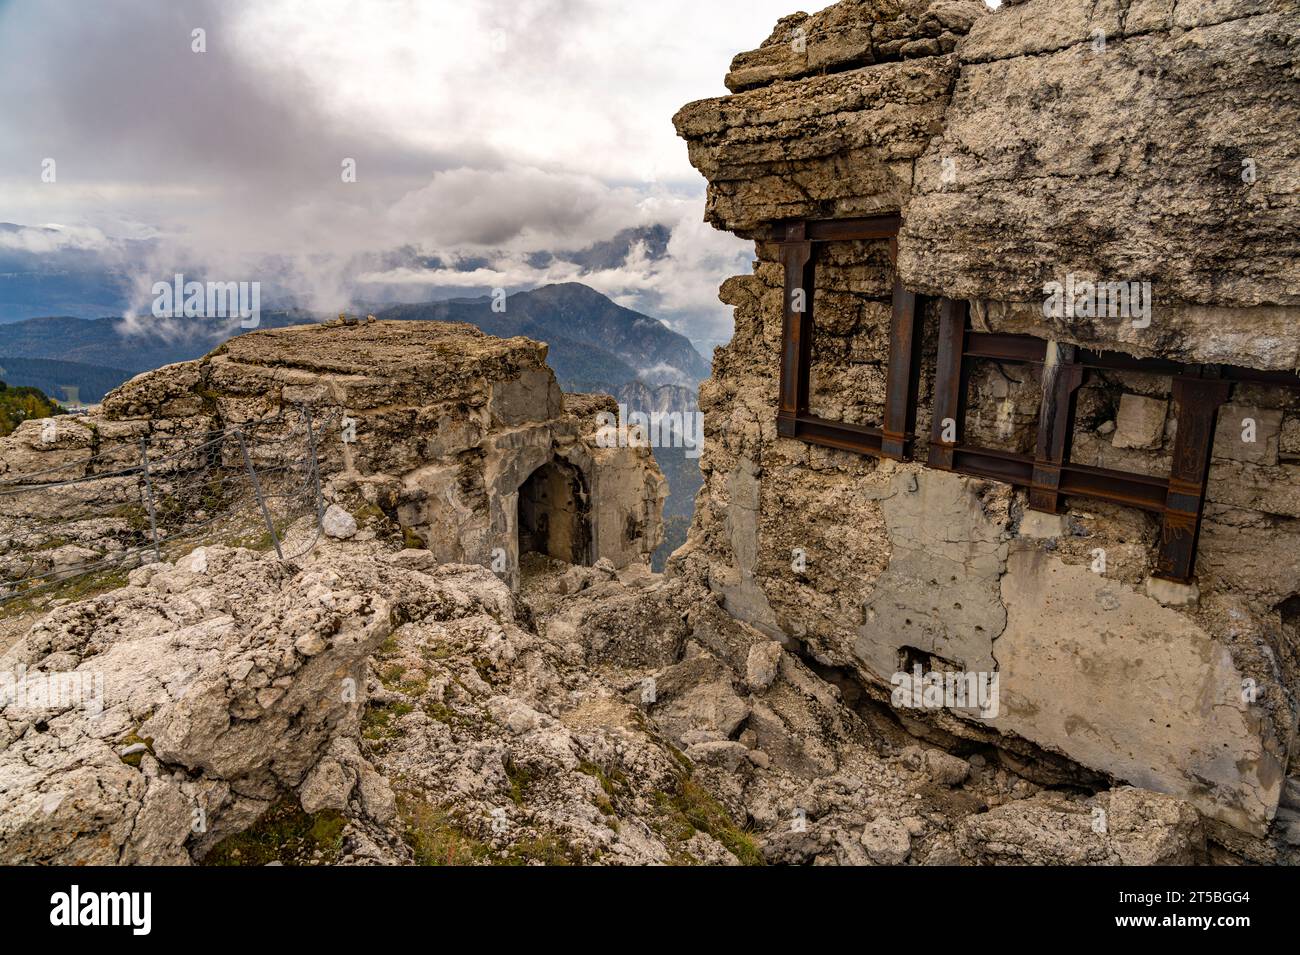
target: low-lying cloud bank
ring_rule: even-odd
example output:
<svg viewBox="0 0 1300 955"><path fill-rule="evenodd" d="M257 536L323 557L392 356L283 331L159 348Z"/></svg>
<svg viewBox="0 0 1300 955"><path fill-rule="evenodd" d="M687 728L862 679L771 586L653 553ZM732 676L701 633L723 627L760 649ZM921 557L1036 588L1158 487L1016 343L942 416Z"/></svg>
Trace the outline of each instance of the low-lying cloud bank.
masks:
<svg viewBox="0 0 1300 955"><path fill-rule="evenodd" d="M304 307L328 312L385 289L436 297L576 279L667 321L699 342L728 337L730 317L715 297L719 279L749 267L745 245L702 226L703 183L690 167L668 119L683 100L713 94L731 52L765 37L790 0L724 0L708 5L669 0L649 10L606 0L494 0L452 5L389 0L359 5L343 0L177 0L104 0L91 12L74 0L15 0L0 6L0 197L0 222L58 225L58 229L0 231L0 271L39 272L46 264L21 257L96 253L130 290L128 310L147 311L149 288L178 271L228 281L263 281L264 307L278 293ZM583 266L580 253L625 231L657 225L672 233L663 254L632 248L623 260Z"/></svg>

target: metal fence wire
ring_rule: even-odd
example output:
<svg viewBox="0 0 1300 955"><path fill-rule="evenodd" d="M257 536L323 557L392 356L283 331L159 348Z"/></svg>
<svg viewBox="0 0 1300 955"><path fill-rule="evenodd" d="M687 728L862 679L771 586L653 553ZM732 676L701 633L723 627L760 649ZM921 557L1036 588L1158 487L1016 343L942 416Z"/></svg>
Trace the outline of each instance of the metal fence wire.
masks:
<svg viewBox="0 0 1300 955"><path fill-rule="evenodd" d="M314 416L308 406L296 406L276 417L238 424L216 432L169 435L154 433L142 437L100 442L93 452L53 450L46 453L57 462L38 473L0 476L0 607L18 599L68 590L96 582L115 584L132 568L178 557L199 544L223 544L273 550L281 560L298 558L314 548L321 535L323 518L318 441L342 416L338 409Z"/></svg>

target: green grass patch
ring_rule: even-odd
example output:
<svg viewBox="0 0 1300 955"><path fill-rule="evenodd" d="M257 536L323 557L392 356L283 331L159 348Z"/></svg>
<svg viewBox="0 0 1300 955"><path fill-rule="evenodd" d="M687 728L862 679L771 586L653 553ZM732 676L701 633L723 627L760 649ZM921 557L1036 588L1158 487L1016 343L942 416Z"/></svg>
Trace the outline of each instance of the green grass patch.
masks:
<svg viewBox="0 0 1300 955"><path fill-rule="evenodd" d="M510 797L515 804L519 806L523 805L529 787L535 779L535 773L528 768L516 764L513 759L507 758L504 765L505 771L510 784Z"/></svg>
<svg viewBox="0 0 1300 955"><path fill-rule="evenodd" d="M423 866L448 866L481 864L490 861L491 851L489 846L467 833L460 823L448 812L418 799L403 796L398 799L399 814L403 825L403 838L414 854L416 863Z"/></svg>
<svg viewBox="0 0 1300 955"><path fill-rule="evenodd" d="M129 569L117 569L96 574L88 574L27 594L22 594L0 603L0 616L8 617L37 612L43 613L48 611L53 600L60 599L76 602L127 586Z"/></svg>
<svg viewBox="0 0 1300 955"><path fill-rule="evenodd" d="M392 724L395 720L414 711L415 705L406 701L394 704L368 704L361 718L361 726L362 736L369 741L376 742L393 738L400 734Z"/></svg>
<svg viewBox="0 0 1300 955"><path fill-rule="evenodd" d="M320 852L319 864L328 864L337 860L342 847L342 833L347 820L334 810L326 810L310 815L304 812L295 798L288 797L272 806L245 832L227 838L214 847L201 863L208 866L259 866L274 862L290 865L301 865L312 861L316 852Z"/></svg>
<svg viewBox="0 0 1300 955"><path fill-rule="evenodd" d="M728 811L701 785L689 776L680 776L674 792L657 792L654 797L659 813L656 829L671 843L685 843L698 831L712 836L744 865L755 866L765 865L765 860L751 836L735 823ZM693 864L697 861L680 850L675 861Z"/></svg>

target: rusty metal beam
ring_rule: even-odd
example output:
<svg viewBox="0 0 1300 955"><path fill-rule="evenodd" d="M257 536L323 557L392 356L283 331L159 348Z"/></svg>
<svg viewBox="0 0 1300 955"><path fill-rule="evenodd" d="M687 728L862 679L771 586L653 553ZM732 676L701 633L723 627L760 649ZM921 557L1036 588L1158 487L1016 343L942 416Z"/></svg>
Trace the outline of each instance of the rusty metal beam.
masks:
<svg viewBox="0 0 1300 955"><path fill-rule="evenodd" d="M882 456L882 434L880 429L869 426L855 425L823 419L814 415L804 415L797 418L794 423L795 437L808 443L877 457Z"/></svg>
<svg viewBox="0 0 1300 955"><path fill-rule="evenodd" d="M1168 489L1163 516L1155 576L1181 583L1189 583L1194 574L1196 552L1218 410L1229 397L1230 382L1214 377L1197 378L1181 377L1173 381L1173 396L1177 409L1177 426Z"/></svg>
<svg viewBox="0 0 1300 955"><path fill-rule="evenodd" d="M1062 345L1054 341L1047 343L1041 382L1042 392L1036 450L1028 505L1035 510L1058 514L1061 508L1060 488L1063 464L1068 460L1074 424L1075 396L1083 380L1084 368L1075 362L1076 350L1073 345Z"/></svg>
<svg viewBox="0 0 1300 955"><path fill-rule="evenodd" d="M890 239L896 236L901 226L901 217L897 213L875 216L826 220L800 220L778 224L773 230L773 240L780 242L789 241L789 231L791 227L802 228L808 241L819 242Z"/></svg>
<svg viewBox="0 0 1300 955"><path fill-rule="evenodd" d="M994 333L971 332L967 337L964 353L966 357L1026 363L1041 363L1044 359L1046 341L1029 336Z"/></svg>
<svg viewBox="0 0 1300 955"><path fill-rule="evenodd" d="M922 332L923 306L917 295L905 289L900 281L896 280L893 295L890 335L890 347L883 428L882 456L901 461L910 456L918 401L920 366L920 340Z"/></svg>
<svg viewBox="0 0 1300 955"><path fill-rule="evenodd" d="M964 430L966 379L963 355L968 307L967 303L945 298L941 300L939 329L928 463L931 467L952 470L954 466L954 448L961 443Z"/></svg>
<svg viewBox="0 0 1300 955"><path fill-rule="evenodd" d="M790 226L780 247L780 255L784 271L782 352L781 356L777 429L782 436L795 437L794 419L808 412L808 394L811 357L813 287L815 279L811 244L802 228Z"/></svg>
<svg viewBox="0 0 1300 955"><path fill-rule="evenodd" d="M1019 334L970 332L967 337L965 355L969 357L1024 363L1040 363L1044 360L1046 340ZM1140 358L1118 352L1078 349L1076 360L1083 368L1110 371L1128 371L1159 375L1197 377L1201 366L1157 358ZM1218 365L1220 378L1234 382L1245 382L1300 389L1300 376L1289 372L1259 370L1230 365Z"/></svg>
<svg viewBox="0 0 1300 955"><path fill-rule="evenodd" d="M1135 507L1158 513L1163 512L1168 486L1167 479L1071 463L1067 461L1061 465L1060 493ZM953 471L971 476L995 480L1026 488L1032 487L1034 456L1000 450L961 445L953 449Z"/></svg>

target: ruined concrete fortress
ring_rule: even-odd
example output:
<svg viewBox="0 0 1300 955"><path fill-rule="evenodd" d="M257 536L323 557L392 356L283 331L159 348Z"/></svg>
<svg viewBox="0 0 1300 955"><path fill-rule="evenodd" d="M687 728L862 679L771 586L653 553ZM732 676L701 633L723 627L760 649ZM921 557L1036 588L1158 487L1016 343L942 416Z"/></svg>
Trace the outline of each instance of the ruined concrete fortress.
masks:
<svg viewBox="0 0 1300 955"><path fill-rule="evenodd" d="M708 186L708 221L756 243L756 270L721 285L736 326L700 393L706 422L703 482L689 539L659 575L647 563L661 540L665 484L648 447L608 438L612 397L561 393L540 342L491 338L465 324L348 321L243 334L205 357L135 377L88 415L24 422L0 447L0 864L1096 864L1293 863L1300 859L1300 770L1294 765L1300 634L1300 16L1295 0L1029 0L990 13L979 0L845 0L817 14L785 17L760 49L738 55L726 80L732 95L686 105L674 120ZM313 505L250 536L223 489L261 474L305 480ZM305 434L311 453L298 471L276 464ZM158 539L155 498L186 535ZM148 447L175 449L148 468Z"/></svg>
<svg viewBox="0 0 1300 955"><path fill-rule="evenodd" d="M1293 0L1029 0L990 13L978 0L844 0L817 14L785 17L759 49L737 56L725 81L733 95L688 104L674 120L708 186L707 220L757 243L756 271L722 285L737 326L701 393L707 428L704 481L691 538L676 560L703 566L729 612L771 634L799 640L822 666L850 672L884 695L897 671L997 673L1001 707L994 717L952 708L927 723L937 738L1027 740L1084 768L1185 799L1221 827L1263 835L1284 797L1296 725L1300 587L1300 171L1300 9Z"/></svg>

